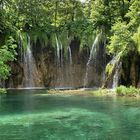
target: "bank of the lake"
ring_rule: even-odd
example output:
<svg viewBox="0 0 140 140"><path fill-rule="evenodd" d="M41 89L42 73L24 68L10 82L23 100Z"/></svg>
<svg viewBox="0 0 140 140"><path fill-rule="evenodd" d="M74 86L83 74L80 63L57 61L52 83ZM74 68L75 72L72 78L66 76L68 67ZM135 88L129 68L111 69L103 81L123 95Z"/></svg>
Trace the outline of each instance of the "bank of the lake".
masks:
<svg viewBox="0 0 140 140"><path fill-rule="evenodd" d="M50 94L71 94L69 95L73 94L80 95L97 96L108 96L115 97L113 96L126 97L135 97L139 98L140 96L140 92L139 92L140 90L133 87L126 88L126 87L121 86L115 89L101 89L103 88L96 89L87 89L81 88L83 89L69 90L62 90L52 89L47 92Z"/></svg>
<svg viewBox="0 0 140 140"><path fill-rule="evenodd" d="M69 89L60 89L54 88L50 89L40 88L33 88L25 89L27 88L11 89L0 89L0 95L6 94L6 93L10 94L12 93L8 91L19 91L19 93L22 93L22 91L27 91L27 92L31 90L35 91L36 90L43 91L44 96L45 94L49 95L48 94L54 95L52 94L62 95L60 94L69 95L80 95L93 96L97 96L101 97L108 96L112 97L116 96L121 97L130 97L128 98L133 97L140 98L140 89L134 88L135 87L130 87L128 88L124 86L120 86L115 89L111 89L95 88L97 89L93 88L94 89L90 88L86 88L72 89L73 88Z"/></svg>

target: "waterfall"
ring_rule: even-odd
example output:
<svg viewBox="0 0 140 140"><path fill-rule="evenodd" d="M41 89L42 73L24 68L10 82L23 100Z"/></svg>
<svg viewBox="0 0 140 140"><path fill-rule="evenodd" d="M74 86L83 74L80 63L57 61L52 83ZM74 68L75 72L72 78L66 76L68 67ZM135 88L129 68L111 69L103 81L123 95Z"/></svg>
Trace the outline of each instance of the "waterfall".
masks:
<svg viewBox="0 0 140 140"><path fill-rule="evenodd" d="M90 51L90 55L88 61L86 65L86 72L84 80L84 87L86 87L88 82L88 73L90 68L90 64L93 59L95 59L96 55L97 44L99 43L99 35L101 34L97 35L93 43L92 47Z"/></svg>
<svg viewBox="0 0 140 140"><path fill-rule="evenodd" d="M69 61L69 65L68 63L69 67L68 72L69 70L68 74L69 84L69 86L73 87L74 86L73 83L74 78L73 75L73 67L72 63L73 65L72 54L71 48L72 47L68 46L68 51Z"/></svg>
<svg viewBox="0 0 140 140"><path fill-rule="evenodd" d="M121 67L122 67L122 63L120 62L116 67L114 77L113 75L113 79L112 88L115 89L118 85L119 79L119 75Z"/></svg>
<svg viewBox="0 0 140 140"><path fill-rule="evenodd" d="M57 63L60 67L60 49L58 40L57 35L55 35L56 45L57 49L55 50L57 50L56 55L57 53Z"/></svg>
<svg viewBox="0 0 140 140"><path fill-rule="evenodd" d="M25 80L23 85L25 86L23 87L35 87L34 76L38 76L33 74L35 73L34 72L37 70L34 58L32 52L30 41L30 37L31 36L27 35L27 40L28 42L26 50L24 52L24 59L23 57L24 61L23 59L24 67L24 72Z"/></svg>
<svg viewBox="0 0 140 140"><path fill-rule="evenodd" d="M72 54L70 46L68 48L69 56L69 60L71 66L73 62L72 61Z"/></svg>
<svg viewBox="0 0 140 140"><path fill-rule="evenodd" d="M56 72L55 87L59 87L59 88L72 86L73 84L73 67L72 63L73 65L72 55L72 51L69 45L69 43L62 44L61 37L61 35L59 38L59 36L55 34L55 39L56 53L55 57L56 63ZM67 57L63 56L65 55L63 54L65 50L62 49L65 47L67 46L67 52ZM69 40L68 36L67 39L68 40ZM65 45L66 45L66 46L62 46ZM65 61L66 58L66 62Z"/></svg>
<svg viewBox="0 0 140 140"><path fill-rule="evenodd" d="M120 53L113 57L113 59L107 64L110 65L113 67L112 73L113 71L113 78L111 73L112 80L112 84L111 88L115 89L118 85L119 79L120 71L122 67L122 62L120 60L121 56L123 52L122 50Z"/></svg>
<svg viewBox="0 0 140 140"><path fill-rule="evenodd" d="M120 59L123 52L122 50L120 53L119 53L115 56L113 58L107 65L107 69L111 69L111 73L109 72L111 74L109 74L107 79L105 80L110 79L111 79L112 84L111 82L110 84L112 85L108 87L110 87L114 89L118 86L119 79L120 75L120 71L122 67L122 64L121 59Z"/></svg>
<svg viewBox="0 0 140 140"><path fill-rule="evenodd" d="M105 71L106 59L105 50L106 40L104 35L103 32L100 32L96 37L91 48L89 58L86 65L86 71L84 79L84 87L94 86L94 87L98 86L97 87L101 86L105 78L105 73L104 75Z"/></svg>
<svg viewBox="0 0 140 140"><path fill-rule="evenodd" d="M58 86L62 86L62 84L64 80L64 67L63 62L64 64L63 59L63 46L61 41L59 37L58 39L58 37L55 33L55 41L56 45L55 43L56 47L56 57L55 58L57 66L56 81L56 85Z"/></svg>

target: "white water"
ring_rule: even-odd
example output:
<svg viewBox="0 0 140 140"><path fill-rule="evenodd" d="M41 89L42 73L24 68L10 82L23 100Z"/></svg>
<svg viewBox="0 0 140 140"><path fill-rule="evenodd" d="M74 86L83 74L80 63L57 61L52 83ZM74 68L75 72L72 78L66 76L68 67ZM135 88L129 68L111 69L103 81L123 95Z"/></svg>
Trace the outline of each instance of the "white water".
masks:
<svg viewBox="0 0 140 140"><path fill-rule="evenodd" d="M61 52L60 58L61 56L60 61L61 67L63 67L63 46L61 40L60 42L60 52L61 50L60 54Z"/></svg>
<svg viewBox="0 0 140 140"><path fill-rule="evenodd" d="M56 34L55 37L57 50L57 60L59 66L60 64L60 49L58 39Z"/></svg>
<svg viewBox="0 0 140 140"><path fill-rule="evenodd" d="M120 58L122 52L119 53L119 54L113 57L113 58L109 63L109 65L112 65L115 69L115 70L112 83L112 89L115 89L118 85L119 80L119 76L120 70L122 66L122 64L123 63L119 62Z"/></svg>
<svg viewBox="0 0 140 140"><path fill-rule="evenodd" d="M57 64L57 71L56 78L57 76L56 83L58 84L55 84L61 86L61 84L64 80L64 74L63 69L64 71L64 67L63 62L64 64L63 59L63 46L61 40L57 37L59 36L55 35L56 50L56 55L55 59Z"/></svg>
<svg viewBox="0 0 140 140"><path fill-rule="evenodd" d="M69 56L69 60L71 66L73 63L72 58L72 54L70 46L68 48Z"/></svg>
<svg viewBox="0 0 140 140"><path fill-rule="evenodd" d="M64 59L65 57L63 53L65 53L63 49L63 47L67 47L65 46L63 46L60 38L56 35L55 36L55 40L56 50L56 54L55 58L57 65L56 81L56 87L59 87L60 88L64 86L65 84L65 86L69 85L67 86L72 86L73 84L73 76L72 72L73 68L72 63L73 65L72 53L71 49L69 45L69 43L65 45L68 45L67 50L67 63L64 63ZM69 40L68 36L67 39Z"/></svg>
<svg viewBox="0 0 140 140"><path fill-rule="evenodd" d="M34 71L36 71L37 70L34 58L32 52L30 41L30 37L28 34L27 38L28 36L28 43L26 51L24 51L24 77L25 75L24 85L23 83L24 87L30 87L28 88L32 87L35 87L34 76L38 76L36 75L34 75Z"/></svg>
<svg viewBox="0 0 140 140"><path fill-rule="evenodd" d="M94 57L96 57L96 53L97 45L99 42L99 35L101 34L97 35L94 41L91 49L90 54L88 61L86 65L86 72L84 80L84 87L86 87L88 82L88 73L90 68L90 64Z"/></svg>
<svg viewBox="0 0 140 140"><path fill-rule="evenodd" d="M114 89L118 86L119 78L119 73L122 66L122 65L121 61L116 67L114 76L113 77L113 81L112 88Z"/></svg>

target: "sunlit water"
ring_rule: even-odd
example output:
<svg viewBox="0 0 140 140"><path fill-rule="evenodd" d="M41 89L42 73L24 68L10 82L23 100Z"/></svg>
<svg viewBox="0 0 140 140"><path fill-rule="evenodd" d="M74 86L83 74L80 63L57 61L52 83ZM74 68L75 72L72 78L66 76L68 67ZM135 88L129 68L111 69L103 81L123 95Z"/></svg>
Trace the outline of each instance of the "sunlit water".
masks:
<svg viewBox="0 0 140 140"><path fill-rule="evenodd" d="M21 90L17 91L12 91L7 95L0 96L0 140L140 140L140 99L125 98L103 97L96 97L88 95L53 95L47 94L47 91L43 90Z"/></svg>

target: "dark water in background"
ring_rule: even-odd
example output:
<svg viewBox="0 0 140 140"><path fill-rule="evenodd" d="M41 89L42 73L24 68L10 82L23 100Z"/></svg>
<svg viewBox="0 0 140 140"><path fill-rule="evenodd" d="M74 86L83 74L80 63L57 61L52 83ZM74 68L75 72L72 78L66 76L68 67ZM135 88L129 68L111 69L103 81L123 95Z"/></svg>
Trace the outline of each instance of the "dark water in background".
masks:
<svg viewBox="0 0 140 140"><path fill-rule="evenodd" d="M48 92L44 90L19 90L15 91L10 91L8 95L4 95L0 96L0 140L140 140L140 100L131 98L124 98L102 97L98 97L79 95L55 95L43 94Z"/></svg>

